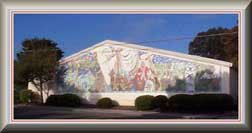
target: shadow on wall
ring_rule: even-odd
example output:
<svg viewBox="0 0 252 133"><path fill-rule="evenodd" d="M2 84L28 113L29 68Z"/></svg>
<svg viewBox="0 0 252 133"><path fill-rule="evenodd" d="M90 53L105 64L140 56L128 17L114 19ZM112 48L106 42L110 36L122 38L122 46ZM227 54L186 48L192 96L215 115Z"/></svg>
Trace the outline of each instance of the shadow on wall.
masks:
<svg viewBox="0 0 252 133"><path fill-rule="evenodd" d="M233 97L236 104L238 103L238 72L236 70L232 69L230 69L230 93Z"/></svg>
<svg viewBox="0 0 252 133"><path fill-rule="evenodd" d="M195 84L195 91L198 92L221 92L221 88L220 86L221 80L220 76L216 76L211 70L207 69L196 73L194 82Z"/></svg>
<svg viewBox="0 0 252 133"><path fill-rule="evenodd" d="M87 99L87 103L85 104L96 104L98 100L102 98L101 95L102 94L96 93L86 93L84 97Z"/></svg>
<svg viewBox="0 0 252 133"><path fill-rule="evenodd" d="M183 79L180 79L176 78L176 82L174 86L167 85L166 92L169 93L185 93L202 92L221 92L221 89L220 84L221 78L220 77L215 75L211 70L207 69L206 70L200 71L195 74L195 76L187 77Z"/></svg>
<svg viewBox="0 0 252 133"><path fill-rule="evenodd" d="M112 104L115 106L120 106L120 105L117 101L112 99Z"/></svg>
<svg viewBox="0 0 252 133"><path fill-rule="evenodd" d="M175 93L182 92L186 92L186 83L185 79L180 79L176 78L176 82L174 86L167 85L169 86L165 89L167 93L174 92Z"/></svg>

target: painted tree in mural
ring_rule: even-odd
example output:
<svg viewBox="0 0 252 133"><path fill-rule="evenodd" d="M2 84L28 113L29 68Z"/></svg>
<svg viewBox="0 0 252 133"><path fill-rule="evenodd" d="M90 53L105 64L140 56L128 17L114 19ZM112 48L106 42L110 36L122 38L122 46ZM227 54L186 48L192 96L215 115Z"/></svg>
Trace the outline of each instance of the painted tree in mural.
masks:
<svg viewBox="0 0 252 133"><path fill-rule="evenodd" d="M54 79L59 65L59 60L63 57L63 53L60 48L57 47L57 43L51 40L45 39L33 38L35 39L27 39L22 42L22 49L17 55L17 60L15 66L18 70L19 76L19 78L23 78L29 82L33 83L40 92L41 99L41 103L43 103L43 94L44 88L43 84L49 81Z"/></svg>
<svg viewBox="0 0 252 133"><path fill-rule="evenodd" d="M79 56L73 58L62 63L65 70L62 82L58 82L61 88L68 92L82 94L82 92L119 92L138 91L153 92L158 91L181 92L188 92L201 91L201 86L196 91L194 82L196 73L200 71L210 70L209 77L219 76L220 70L217 66L195 63L188 61L173 58L149 51L145 51L137 49L120 47L110 45L112 46L103 46L84 53ZM203 91L212 91L211 84L210 86ZM209 80L203 80L202 81L209 81L208 84L216 83ZM214 90L218 92L218 88ZM216 82L217 87L219 82Z"/></svg>
<svg viewBox="0 0 252 133"><path fill-rule="evenodd" d="M233 63L233 67L236 71L238 68L238 26L236 26L230 29L229 29L218 27L220 28L211 28L205 32L201 32L196 35L198 36L202 36L214 34L230 33L231 34L219 35L215 36L199 37L194 38L194 39L189 45L189 54L202 56L225 61L231 62Z"/></svg>

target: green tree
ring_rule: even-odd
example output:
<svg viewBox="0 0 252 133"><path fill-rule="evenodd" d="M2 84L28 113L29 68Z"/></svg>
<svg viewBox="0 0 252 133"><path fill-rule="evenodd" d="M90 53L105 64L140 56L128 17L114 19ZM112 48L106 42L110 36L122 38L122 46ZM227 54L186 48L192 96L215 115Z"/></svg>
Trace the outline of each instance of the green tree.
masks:
<svg viewBox="0 0 252 133"><path fill-rule="evenodd" d="M225 60L233 63L233 66L234 70L238 71L238 31L238 26L236 26L234 27L227 32L233 33L237 33L237 34L229 34L222 37L223 42L225 46L224 45L224 50L226 54L226 56Z"/></svg>
<svg viewBox="0 0 252 133"><path fill-rule="evenodd" d="M22 42L22 49L17 55L17 59L15 65L17 72L17 79L21 79L24 81L33 83L36 88L40 91L40 95L41 103L43 103L43 95L44 89L43 84L48 82L49 81L54 79L58 69L59 64L59 60L63 57L63 53L61 49L57 47L57 43L51 40L47 39L44 39L35 38L31 39L27 39Z"/></svg>
<svg viewBox="0 0 252 133"><path fill-rule="evenodd" d="M14 87L17 92L18 92L23 89L27 87L28 81L24 78L22 76L21 69L22 69L20 65L18 64L17 60L14 60L14 67L15 65L14 69L14 73L15 71L14 76Z"/></svg>
<svg viewBox="0 0 252 133"><path fill-rule="evenodd" d="M18 60L14 60L14 103L19 103L20 99L19 97L20 97L19 95L20 91L25 89L26 87L27 89L28 82L29 81L25 79L22 75L22 70L21 72L22 66L16 61Z"/></svg>
<svg viewBox="0 0 252 133"><path fill-rule="evenodd" d="M202 56L205 57L221 60L231 62L233 63L233 67L236 71L238 68L238 26L235 26L235 27L231 29L221 28L222 27L216 28L211 28L206 31L207 32L201 32L196 35L198 36L194 38L194 40L190 42L189 47L189 54ZM213 34L218 34L213 36L212 37Z"/></svg>

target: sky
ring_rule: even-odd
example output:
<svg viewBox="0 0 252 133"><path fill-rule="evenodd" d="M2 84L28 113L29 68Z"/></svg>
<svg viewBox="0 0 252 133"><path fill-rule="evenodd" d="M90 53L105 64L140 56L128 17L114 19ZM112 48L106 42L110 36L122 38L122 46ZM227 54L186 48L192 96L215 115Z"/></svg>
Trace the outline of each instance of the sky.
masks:
<svg viewBox="0 0 252 133"><path fill-rule="evenodd" d="M141 42L157 40L169 39L169 41L159 42L144 43L140 45L151 47L184 53L188 53L188 45L194 38L182 40L173 40L176 38L187 36L196 36L198 32L206 31L210 28L218 27L231 28L237 24L238 19L238 15L234 14L16 14L14 20L14 49L15 55L20 51L22 47L21 43L26 39L36 38L45 38L50 39L58 43L58 47L62 49L65 57L75 53L107 39L126 42Z"/></svg>

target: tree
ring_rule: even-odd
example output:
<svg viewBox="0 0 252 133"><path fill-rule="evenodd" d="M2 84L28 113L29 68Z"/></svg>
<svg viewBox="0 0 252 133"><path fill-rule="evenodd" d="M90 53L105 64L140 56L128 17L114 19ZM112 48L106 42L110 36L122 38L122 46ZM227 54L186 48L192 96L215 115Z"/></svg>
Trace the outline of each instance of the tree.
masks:
<svg viewBox="0 0 252 133"><path fill-rule="evenodd" d="M40 94L41 103L43 103L43 95L44 89L43 84L48 82L49 81L54 79L59 65L59 60L63 57L63 53L60 48L57 47L57 43L51 40L45 39L34 38L32 39L27 39L22 42L22 50L17 55L17 60L15 64L17 68L18 75L17 77L18 79L22 79L25 81L33 83L35 87L39 90Z"/></svg>
<svg viewBox="0 0 252 133"><path fill-rule="evenodd" d="M14 89L18 92L23 89L27 87L28 81L23 77L22 76L22 72L21 70L22 68L17 61L18 60L14 60L14 67L15 65L14 69L14 73L15 71L14 76Z"/></svg>
<svg viewBox="0 0 252 133"><path fill-rule="evenodd" d="M225 60L233 63L233 66L234 70L238 71L238 31L238 26L236 26L234 27L227 32L233 33L237 33L237 34L231 34L223 36L223 40L224 46L225 44L224 50L226 54L226 58Z"/></svg>
<svg viewBox="0 0 252 133"><path fill-rule="evenodd" d="M238 68L238 26L235 26L235 27L231 29L221 28L222 27L216 28L211 28L205 32L201 32L197 34L197 36L189 45L189 54L202 56L205 57L221 60L231 62L233 63L233 67L236 71ZM214 36L210 36L214 34L218 34Z"/></svg>
<svg viewBox="0 0 252 133"><path fill-rule="evenodd" d="M15 65L14 70L14 103L19 103L20 101L20 94L19 96L20 91L24 90L27 86L28 82L29 81L25 79L22 75L22 70L21 72L22 66L16 61L18 60L14 60L14 67Z"/></svg>

